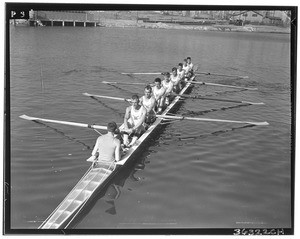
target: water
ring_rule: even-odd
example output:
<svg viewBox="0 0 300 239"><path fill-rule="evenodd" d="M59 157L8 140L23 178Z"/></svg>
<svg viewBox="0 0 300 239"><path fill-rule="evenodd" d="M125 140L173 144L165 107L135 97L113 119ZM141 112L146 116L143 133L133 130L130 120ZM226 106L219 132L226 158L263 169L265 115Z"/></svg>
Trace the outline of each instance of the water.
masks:
<svg viewBox="0 0 300 239"><path fill-rule="evenodd" d="M291 121L290 36L283 34L267 34L150 29L82 28L30 28L12 27L10 32L11 66L11 224L12 228L37 228L64 198L90 166L85 160L89 157L98 134L94 130L62 125L35 123L18 118L23 114L45 118L104 125L111 120L122 123L125 110L126 103L109 100L96 101L81 94L85 92L120 97L130 97L132 93L143 93L143 88L139 86L129 86L111 87L100 82L107 81L151 82L154 76L127 77L120 72L157 72L170 70L187 56L191 56L194 63L199 65L199 71L233 75L249 76L249 80L221 77L199 76L197 80L216 83L258 88L258 91L245 91L238 89L196 85L191 93L215 97L266 103L261 106L242 105L234 103L189 99L184 102L177 112L188 116L251 121L268 121L271 125L250 127L243 124L182 121L172 123L162 128L160 133L150 137L143 151L136 156L134 164L124 170L113 180L104 193L97 195L96 199L87 207L74 225L77 229L128 228L254 228L291 227Z"/></svg>

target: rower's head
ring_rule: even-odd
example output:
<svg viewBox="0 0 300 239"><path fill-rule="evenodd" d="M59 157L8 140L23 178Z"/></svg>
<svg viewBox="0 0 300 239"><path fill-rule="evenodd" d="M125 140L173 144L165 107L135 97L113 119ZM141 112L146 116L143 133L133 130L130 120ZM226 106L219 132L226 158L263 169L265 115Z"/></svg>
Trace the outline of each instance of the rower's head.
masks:
<svg viewBox="0 0 300 239"><path fill-rule="evenodd" d="M178 64L178 69L181 71L183 67L183 64L181 63Z"/></svg>
<svg viewBox="0 0 300 239"><path fill-rule="evenodd" d="M150 85L147 85L144 90L145 96L148 98L150 98L152 93L152 89Z"/></svg>
<svg viewBox="0 0 300 239"><path fill-rule="evenodd" d="M187 57L186 60L187 58L187 63L190 64L191 62L191 57Z"/></svg>
<svg viewBox="0 0 300 239"><path fill-rule="evenodd" d="M175 77L177 74L177 69L178 68L174 67L172 69L172 73Z"/></svg>
<svg viewBox="0 0 300 239"><path fill-rule="evenodd" d="M160 78L156 78L154 81L155 85L158 89L161 88L161 79Z"/></svg>
<svg viewBox="0 0 300 239"><path fill-rule="evenodd" d="M164 74L164 78L167 82L170 81L170 74L171 73L167 72Z"/></svg>
<svg viewBox="0 0 300 239"><path fill-rule="evenodd" d="M134 108L137 108L139 104L139 98L137 94L133 94L135 95L132 95L131 99L131 103Z"/></svg>
<svg viewBox="0 0 300 239"><path fill-rule="evenodd" d="M107 128L108 132L110 132L114 133L117 129L118 128L116 123L113 121L112 121L108 123Z"/></svg>
<svg viewBox="0 0 300 239"><path fill-rule="evenodd" d="M184 59L183 61L183 65L186 66L187 64L187 59Z"/></svg>

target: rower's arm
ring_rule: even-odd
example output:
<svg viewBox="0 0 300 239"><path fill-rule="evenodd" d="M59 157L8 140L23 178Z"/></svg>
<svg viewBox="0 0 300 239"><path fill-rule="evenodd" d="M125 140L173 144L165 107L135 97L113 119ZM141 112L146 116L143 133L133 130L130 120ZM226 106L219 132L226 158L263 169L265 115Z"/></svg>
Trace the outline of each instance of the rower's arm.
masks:
<svg viewBox="0 0 300 239"><path fill-rule="evenodd" d="M165 92L165 95L167 95L171 93L173 89L174 85L172 81L171 83L170 81L171 87L167 88Z"/></svg>
<svg viewBox="0 0 300 239"><path fill-rule="evenodd" d="M97 138L95 145L92 152L92 156L96 156L98 150L98 146L99 138Z"/></svg>
<svg viewBox="0 0 300 239"><path fill-rule="evenodd" d="M139 105L143 105L143 97L140 97L139 101Z"/></svg>
<svg viewBox="0 0 300 239"><path fill-rule="evenodd" d="M130 107L127 107L126 110L124 118L124 123L125 129L128 129L128 121L130 117Z"/></svg>
<svg viewBox="0 0 300 239"><path fill-rule="evenodd" d="M116 162L120 161L120 153L121 147L120 140L118 140L116 144L115 153L115 161L118 161Z"/></svg>
<svg viewBox="0 0 300 239"><path fill-rule="evenodd" d="M162 86L163 92L158 96L157 101L164 97L165 93L166 93L166 89L163 87Z"/></svg>
<svg viewBox="0 0 300 239"><path fill-rule="evenodd" d="M151 103L149 108L149 112L152 110L154 110L156 101L155 98L151 98Z"/></svg>

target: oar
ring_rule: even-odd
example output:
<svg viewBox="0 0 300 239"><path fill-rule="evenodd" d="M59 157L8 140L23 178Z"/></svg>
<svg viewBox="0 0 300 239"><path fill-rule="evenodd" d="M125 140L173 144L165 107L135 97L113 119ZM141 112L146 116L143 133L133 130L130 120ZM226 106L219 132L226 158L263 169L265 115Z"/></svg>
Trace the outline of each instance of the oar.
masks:
<svg viewBox="0 0 300 239"><path fill-rule="evenodd" d="M116 82L102 81L102 83L107 84L116 84L131 85L146 85L151 83L147 83L135 82Z"/></svg>
<svg viewBox="0 0 300 239"><path fill-rule="evenodd" d="M220 74L216 73L204 72L197 72L196 75L206 75L219 76L230 77L234 77L246 79L250 77L246 76L232 75Z"/></svg>
<svg viewBox="0 0 300 239"><path fill-rule="evenodd" d="M86 124L82 123L78 123L65 121L56 120L48 119L33 117L25 115L24 115L19 116L19 117L26 120L37 121L41 121L45 122L61 124L73 126L82 127L86 128L99 129L106 130L107 128L106 126L94 125Z"/></svg>
<svg viewBox="0 0 300 239"><path fill-rule="evenodd" d="M227 120L219 119L203 118L199 118L189 117L179 116L161 115L157 115L155 116L160 118L167 119L172 119L185 120L202 121L220 122L230 123L234 123L247 124L261 126L269 125L269 123L265 121L266 122L255 122L245 121Z"/></svg>
<svg viewBox="0 0 300 239"><path fill-rule="evenodd" d="M151 73L122 73L120 74L129 75L159 75L163 73L161 72L153 72Z"/></svg>
<svg viewBox="0 0 300 239"><path fill-rule="evenodd" d="M129 99L122 98L116 97L107 96L101 95L96 95L87 93L83 93L83 95L91 97L103 98L117 100L129 102L132 100Z"/></svg>
<svg viewBox="0 0 300 239"><path fill-rule="evenodd" d="M186 81L194 84L208 85L215 86L225 87L232 88L242 89L251 90L257 90L257 88L251 88L243 87L228 85L213 83L204 82L196 81Z"/></svg>
<svg viewBox="0 0 300 239"><path fill-rule="evenodd" d="M254 102L244 101L234 100L226 99L212 98L199 96L195 96L183 94L182 95L178 94L172 94L172 95L188 98L198 99L207 100L219 101L226 102L240 103L244 104L259 105L264 105L264 103L262 102Z"/></svg>

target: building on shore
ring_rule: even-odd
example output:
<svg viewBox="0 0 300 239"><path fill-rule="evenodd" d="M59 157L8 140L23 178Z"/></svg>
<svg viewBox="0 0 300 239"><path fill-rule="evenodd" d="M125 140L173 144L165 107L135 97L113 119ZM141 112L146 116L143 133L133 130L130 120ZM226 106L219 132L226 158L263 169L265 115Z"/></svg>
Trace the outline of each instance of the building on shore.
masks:
<svg viewBox="0 0 300 239"><path fill-rule="evenodd" d="M231 21L235 22L239 22L243 24L269 25L284 26L285 26L289 25L290 21L289 14L291 13L284 11L231 11L227 16Z"/></svg>

